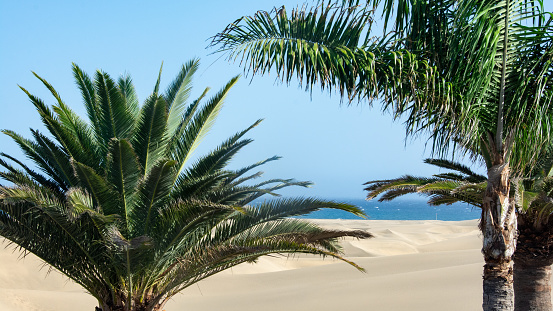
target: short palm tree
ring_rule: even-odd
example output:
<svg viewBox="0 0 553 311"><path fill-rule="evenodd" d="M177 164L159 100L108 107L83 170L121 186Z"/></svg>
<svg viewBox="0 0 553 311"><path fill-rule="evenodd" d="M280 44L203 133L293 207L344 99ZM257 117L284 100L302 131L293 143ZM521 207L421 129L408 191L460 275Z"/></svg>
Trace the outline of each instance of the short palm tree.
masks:
<svg viewBox="0 0 553 311"><path fill-rule="evenodd" d="M310 222L289 217L303 214L323 208L334 208L362 215L359 209L351 205L308 198L298 199L278 199L251 204L253 200L284 187L310 184L289 179L275 179L252 183L261 173L250 173L254 169L278 157L273 157L238 170L227 169L227 165L236 153L252 141L242 137L260 121L232 136L208 154L192 160L190 156L214 121L228 92L238 78L233 78L216 94L204 102L207 88L198 99L189 102L193 75L199 62L195 59L184 65L177 76L164 93L159 92L159 78L152 93L140 107L130 76L123 76L116 82L106 73L98 71L92 79L74 64L73 71L88 114L88 120L81 119L67 106L49 83L35 74L51 92L57 103L52 107L23 89L37 109L49 135L32 130L32 140L8 130L4 130L17 144L38 170L7 154L1 154L0 164L5 168L0 177L12 184L0 186L0 235L26 252L32 253L81 286L98 300L97 310L161 310L167 300L192 284L221 271L244 262L253 262L260 256L277 253L307 253L338 258L357 266L341 257L337 238L348 236L366 239L370 234L363 231L337 231L323 229Z"/></svg>
<svg viewBox="0 0 553 311"><path fill-rule="evenodd" d="M411 135L426 133L430 135L434 153L446 154L452 145L459 147L465 153L487 154L488 185L483 201L481 228L484 237L482 251L486 262L483 275L483 310L513 310L513 298L511 258L515 250L516 216L510 193L510 178L520 176L526 166L534 162L535 150L540 150L551 142L553 87L553 29L549 15L538 2L523 0L454 0L444 1L344 0L332 2L319 1L317 6L308 10L303 8L288 16L284 8L275 9L273 14L260 12L252 17L244 17L231 24L221 33L215 36L213 42L222 51L227 51L232 59L238 60L254 73L264 73L273 67L284 81L290 82L293 76L310 86L319 81L322 85L336 88L350 99L382 99L393 114L406 116L407 133ZM361 34L370 35L370 11L367 5L381 5L385 21L385 31L392 30L380 40L360 40Z"/></svg>
<svg viewBox="0 0 553 311"><path fill-rule="evenodd" d="M519 179L511 186L514 193L510 195L516 198L518 227L518 235L516 249L514 256L514 267L513 272L514 278L515 310L551 310L551 266L553 262L553 162L551 156L551 151L547 151L529 175L529 177ZM428 204L434 206L459 202L467 203L482 209L482 202L486 188L486 177L477 174L464 165L443 159L426 159L424 162L454 171L435 175L429 178L406 175L396 179L371 181L366 183L369 200L380 196L379 201L389 201L406 194L413 193L429 196Z"/></svg>

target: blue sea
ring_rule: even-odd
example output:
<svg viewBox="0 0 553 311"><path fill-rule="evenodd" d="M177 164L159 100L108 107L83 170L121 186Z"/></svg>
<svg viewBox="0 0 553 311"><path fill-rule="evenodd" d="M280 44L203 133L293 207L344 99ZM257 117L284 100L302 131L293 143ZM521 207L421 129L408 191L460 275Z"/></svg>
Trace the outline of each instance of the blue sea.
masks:
<svg viewBox="0 0 553 311"><path fill-rule="evenodd" d="M359 207L367 214L368 219L375 220L440 220L453 221L479 219L481 215L481 210L474 206L462 203L458 203L450 205L430 206L427 204L425 199L401 199L385 202L379 202L376 200L367 201L363 199L335 199L334 201L350 203ZM301 217L303 218L320 219L362 219L347 212L338 210L324 209Z"/></svg>

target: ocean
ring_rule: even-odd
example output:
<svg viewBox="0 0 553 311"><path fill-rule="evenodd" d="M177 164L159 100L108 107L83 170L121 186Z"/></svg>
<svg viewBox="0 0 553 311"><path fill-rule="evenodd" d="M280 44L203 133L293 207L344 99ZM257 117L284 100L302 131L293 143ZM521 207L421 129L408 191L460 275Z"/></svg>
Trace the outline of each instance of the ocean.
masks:
<svg viewBox="0 0 553 311"><path fill-rule="evenodd" d="M454 221L479 219L482 211L478 208L464 203L456 203L451 205L431 206L427 204L425 199L416 199L398 199L386 202L379 202L376 200L367 201L363 199L335 199L334 201L350 203L359 207L367 214L368 219L375 220L437 220ZM324 209L301 217L301 218L320 219L362 219L347 212L338 210Z"/></svg>

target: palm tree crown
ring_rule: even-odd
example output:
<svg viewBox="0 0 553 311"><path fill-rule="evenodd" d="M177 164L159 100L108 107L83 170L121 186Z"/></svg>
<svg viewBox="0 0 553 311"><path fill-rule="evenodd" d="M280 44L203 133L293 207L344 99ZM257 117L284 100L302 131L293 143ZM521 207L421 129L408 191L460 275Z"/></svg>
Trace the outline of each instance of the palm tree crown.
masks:
<svg viewBox="0 0 553 311"><path fill-rule="evenodd" d="M39 171L2 152L0 162L5 169L0 176L13 185L0 187L0 235L16 245L37 256L83 287L98 300L100 310L160 310L169 298L197 281L243 262L252 262L260 256L272 253L309 253L340 258L340 249L336 239L343 236L370 237L367 232L325 230L307 221L287 217L304 214L322 208L336 208L363 216L359 209L350 205L307 198L299 199L278 199L251 205L252 201L265 194L276 195L273 191L290 186L308 186L309 182L300 182L289 179L275 179L252 183L262 174L251 170L279 157L272 157L238 170L227 169L227 163L252 140L242 137L260 121L229 138L208 154L198 157L192 164L191 155L214 121L228 92L238 79L234 77L214 96L204 101L207 89L197 99L189 101L193 76L198 66L198 60L187 62L163 94L159 89L159 76L151 95L140 106L130 77L125 76L115 81L106 73L97 70L93 80L77 66L73 66L74 77L81 92L89 120L80 119L61 99L59 95L47 81L36 75L54 96L56 103L52 108L22 88L36 108L50 136L32 129L32 140L8 130L2 131L12 138Z"/></svg>
<svg viewBox="0 0 553 311"><path fill-rule="evenodd" d="M550 140L551 106L553 99L553 85L551 79L553 72L553 26L549 15L538 2L521 0L499 1L495 0L431 1L403 2L396 6L392 0L375 0L366 2L376 6L383 4L386 24L394 24L385 30L391 30L399 47L403 47L427 62L434 70L431 82L443 84L442 94L447 96L428 96L419 92L425 98L407 105L397 105L402 113L408 113L407 128L411 133L426 131L431 135L435 150L446 153L452 143L460 147L462 151L485 160L488 168L503 154L513 169L513 174L522 176L525 166L532 166L537 159L535 151L545 148Z"/></svg>

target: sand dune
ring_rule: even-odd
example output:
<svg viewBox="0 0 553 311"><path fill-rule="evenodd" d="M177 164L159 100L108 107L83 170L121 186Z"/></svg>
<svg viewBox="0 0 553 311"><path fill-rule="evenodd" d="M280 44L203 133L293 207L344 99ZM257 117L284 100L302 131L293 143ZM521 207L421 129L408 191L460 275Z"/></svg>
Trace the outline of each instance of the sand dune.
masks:
<svg viewBox="0 0 553 311"><path fill-rule="evenodd" d="M483 260L480 254L481 241L476 220L455 222L433 221L324 220L316 220L323 226L339 229L364 229L374 234L375 238L368 240L344 240L342 244L347 258L354 261L367 271L363 274L344 262L303 255L290 258L282 257L263 257L255 264L245 264L219 274L188 288L166 305L166 310L238 311L259 310L333 310L338 308L351 311L362 310L474 310L481 307L481 275ZM94 310L95 300L78 286L54 271L46 277L48 268L43 267L39 259L31 255L21 260L18 252L13 253L13 247L0 248L0 310L5 311L31 310L44 311Z"/></svg>

